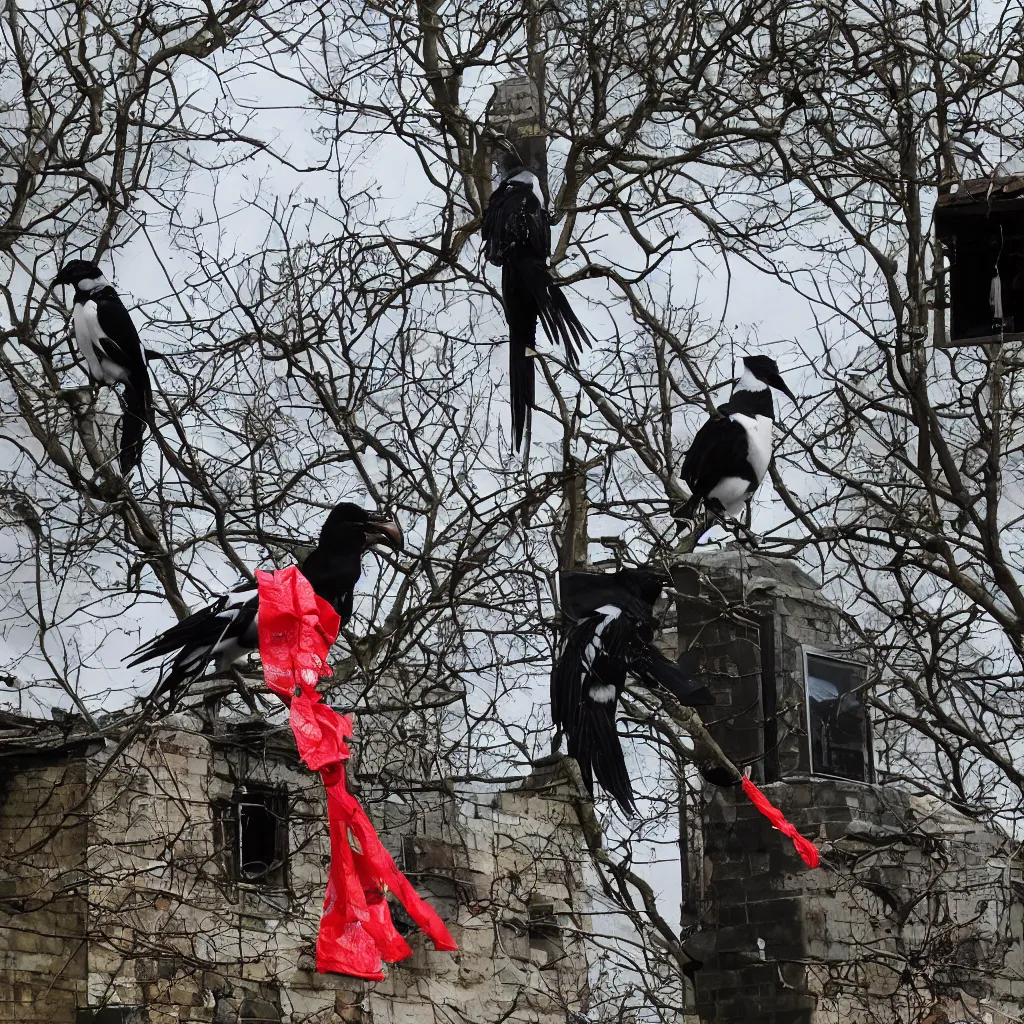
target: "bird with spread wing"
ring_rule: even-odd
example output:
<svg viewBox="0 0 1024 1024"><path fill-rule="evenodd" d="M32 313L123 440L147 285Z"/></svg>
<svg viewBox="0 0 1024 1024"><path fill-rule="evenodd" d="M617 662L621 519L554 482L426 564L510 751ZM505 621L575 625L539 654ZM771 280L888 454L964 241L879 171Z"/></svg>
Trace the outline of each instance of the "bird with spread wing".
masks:
<svg viewBox="0 0 1024 1024"><path fill-rule="evenodd" d="M193 613L146 643L132 657L131 666L174 655L169 667L164 671L154 696L169 693L173 707L187 685L202 678L208 668L224 673L235 661L258 649L258 592L256 586L247 584L222 595L209 605ZM362 554L379 544L394 550L402 550L402 535L397 523L389 516L367 511L354 503L343 502L332 510L322 528L317 546L299 566L317 595L329 603L340 616L342 626L349 621L353 612L354 588L360 577Z"/></svg>
<svg viewBox="0 0 1024 1024"><path fill-rule="evenodd" d="M710 691L688 671L690 658L671 661L653 643L658 624L653 610L667 580L662 574L647 569L625 569L609 574L564 571L559 574L559 600L564 623L559 654L551 678L552 717L556 727L566 735L568 752L579 764L582 779L592 796L594 777L628 815L634 813L635 801L615 723L616 708L630 675L644 687L665 690L685 706L705 706L715 703Z"/></svg>

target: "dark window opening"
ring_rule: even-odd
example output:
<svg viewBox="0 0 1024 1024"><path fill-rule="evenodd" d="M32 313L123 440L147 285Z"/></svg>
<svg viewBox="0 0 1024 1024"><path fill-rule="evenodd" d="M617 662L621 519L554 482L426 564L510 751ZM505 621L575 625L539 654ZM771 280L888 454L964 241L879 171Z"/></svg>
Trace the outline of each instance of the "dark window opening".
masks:
<svg viewBox="0 0 1024 1024"><path fill-rule="evenodd" d="M281 1011L277 1003L265 999L249 998L243 1002L238 1014L239 1024L278 1024L281 1020Z"/></svg>
<svg viewBox="0 0 1024 1024"><path fill-rule="evenodd" d="M237 993L227 996L221 995L215 999L214 1012L214 1020L243 1024L280 1024L282 1013L279 994L271 986L261 986L262 993Z"/></svg>
<svg viewBox="0 0 1024 1024"><path fill-rule="evenodd" d="M935 217L937 235L943 244L949 264L948 279L951 342L1024 332L1024 179L999 183L983 179L961 183L955 192L941 191Z"/></svg>
<svg viewBox="0 0 1024 1024"><path fill-rule="evenodd" d="M287 805L286 794L278 790L245 786L231 801L221 801L214 807L216 847L225 873L231 880L272 888L284 888L287 883L286 873L288 849Z"/></svg>
<svg viewBox="0 0 1024 1024"><path fill-rule="evenodd" d="M872 750L870 736L870 722L864 696L866 668L861 664L829 656L807 653L805 657L808 723L812 773L839 777L862 782L873 782Z"/></svg>
<svg viewBox="0 0 1024 1024"><path fill-rule="evenodd" d="M528 909L529 920L528 929L531 952L535 957L543 956L549 964L564 955L564 941L561 927L556 914L554 902L548 898L533 896Z"/></svg>
<svg viewBox="0 0 1024 1024"><path fill-rule="evenodd" d="M418 926L401 903L393 901L389 901L389 909L394 927L401 936L407 938L419 931Z"/></svg>

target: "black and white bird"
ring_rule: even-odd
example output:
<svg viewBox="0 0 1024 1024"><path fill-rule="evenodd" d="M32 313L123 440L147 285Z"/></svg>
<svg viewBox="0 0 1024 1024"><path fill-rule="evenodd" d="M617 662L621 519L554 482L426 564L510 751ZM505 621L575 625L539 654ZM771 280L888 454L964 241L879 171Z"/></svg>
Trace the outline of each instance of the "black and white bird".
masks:
<svg viewBox="0 0 1024 1024"><path fill-rule="evenodd" d="M741 514L765 476L773 454L774 405L770 389L775 388L796 403L796 399L782 379L774 359L763 355L744 356L744 372L734 386L730 400L716 410L697 432L683 461L681 475L691 491L692 498L673 513L678 521L691 519L702 500L711 511L725 513L735 518Z"/></svg>
<svg viewBox="0 0 1024 1024"><path fill-rule="evenodd" d="M258 589L247 583L223 595L211 604L190 615L143 645L132 657L131 666L175 654L173 660L164 673L154 696L169 692L173 707L185 685L200 679L211 666L216 673L225 672L233 662L258 648ZM352 617L355 586L361 574L361 557L370 548L382 544L394 550L402 550L402 536L399 526L391 517L367 511L354 503L344 502L334 508L323 525L317 546L302 562L300 569L318 596L330 603L345 625Z"/></svg>
<svg viewBox="0 0 1024 1024"><path fill-rule="evenodd" d="M551 344L564 344L568 361L575 366L582 345L590 343L588 334L571 307L548 267L551 245L550 220L538 177L514 159L509 159L506 164L501 182L491 195L483 221L482 235L486 260L502 269L502 297L509 331L510 387L512 411L512 431L515 450L519 451L535 400L535 348L538 319Z"/></svg>
<svg viewBox="0 0 1024 1024"><path fill-rule="evenodd" d="M124 384L119 463L121 474L126 476L141 460L145 427L152 422L153 398L145 353L131 318L117 293L96 264L75 258L65 263L55 278L55 285L73 285L75 289L73 317L74 336L79 349L86 362L90 377L97 382L109 385Z"/></svg>
<svg viewBox="0 0 1024 1024"><path fill-rule="evenodd" d="M568 754L578 762L584 783L592 797L594 777L629 816L635 809L633 793L615 723L617 705L629 674L646 687L666 690L685 706L705 706L715 703L710 691L682 667L692 660L687 651L679 661L671 661L653 644L657 623L653 609L667 579L659 573L642 569L626 569L610 574L563 572L559 573L559 601L564 623L559 655L551 677L552 718L557 729L566 734Z"/></svg>

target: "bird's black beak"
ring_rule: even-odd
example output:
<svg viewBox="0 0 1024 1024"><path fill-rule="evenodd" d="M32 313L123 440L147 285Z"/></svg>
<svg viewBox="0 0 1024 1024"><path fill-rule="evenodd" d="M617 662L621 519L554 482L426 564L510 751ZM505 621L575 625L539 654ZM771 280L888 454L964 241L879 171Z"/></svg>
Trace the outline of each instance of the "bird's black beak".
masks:
<svg viewBox="0 0 1024 1024"><path fill-rule="evenodd" d="M72 284L73 283L71 279L65 275L65 271L61 270L55 277L52 282L52 287L60 285Z"/></svg>
<svg viewBox="0 0 1024 1024"><path fill-rule="evenodd" d="M397 522L390 517L374 513L370 515L365 531L367 549L381 543L396 551L403 551L403 535Z"/></svg>
<svg viewBox="0 0 1024 1024"><path fill-rule="evenodd" d="M776 376L767 382L770 386L784 394L796 405L799 404L797 400L780 376Z"/></svg>

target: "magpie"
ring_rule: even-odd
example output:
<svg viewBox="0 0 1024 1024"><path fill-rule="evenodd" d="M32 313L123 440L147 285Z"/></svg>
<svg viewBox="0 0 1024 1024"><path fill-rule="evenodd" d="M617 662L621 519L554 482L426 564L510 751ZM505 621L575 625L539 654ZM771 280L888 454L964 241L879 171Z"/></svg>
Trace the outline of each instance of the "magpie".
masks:
<svg viewBox="0 0 1024 1024"><path fill-rule="evenodd" d="M780 391L796 404L796 399L783 381L774 360L764 355L744 356L744 372L734 386L730 400L716 410L697 432L683 461L681 475L691 490L692 497L673 512L677 521L691 519L702 501L710 510L738 517L764 478L772 456L774 411L770 387Z"/></svg>
<svg viewBox="0 0 1024 1024"><path fill-rule="evenodd" d="M94 263L74 258L65 263L55 278L54 285L73 285L75 289L73 319L75 339L93 380L110 385L124 383L119 465L122 476L127 476L141 459L145 426L152 421L153 395L144 351L132 320L116 291Z"/></svg>
<svg viewBox="0 0 1024 1024"><path fill-rule="evenodd" d="M609 575L567 571L559 573L559 598L564 624L559 654L551 676L552 718L557 729L566 734L568 754L577 761L585 785L592 798L594 777L629 817L635 812L634 798L615 724L616 707L629 674L644 686L668 691L684 706L705 706L715 703L709 690L691 677L689 651L678 661L672 661L653 645L657 624L653 608L668 578L646 569L623 569Z"/></svg>
<svg viewBox="0 0 1024 1024"><path fill-rule="evenodd" d="M491 196L483 220L482 231L485 259L502 270L502 296L509 333L510 384L514 448L518 453L535 399L535 368L533 363L538 319L551 344L564 344L568 361L576 366L578 352L591 340L548 268L551 245L550 220L538 177L519 163L518 157L510 156L505 161L502 181Z"/></svg>
<svg viewBox="0 0 1024 1024"><path fill-rule="evenodd" d="M165 671L153 697L169 692L173 708L184 686L201 678L209 665L217 672L225 672L232 663L258 648L258 588L246 583L221 596L211 604L190 615L143 645L132 656L131 666L175 654L169 670ZM318 596L327 601L340 616L342 625L348 624L353 612L354 588L361 574L361 556L372 547L382 544L395 550L402 550L402 535L398 524L388 516L367 511L352 502L342 502L332 510L322 528L317 546L302 562L300 569Z"/></svg>

